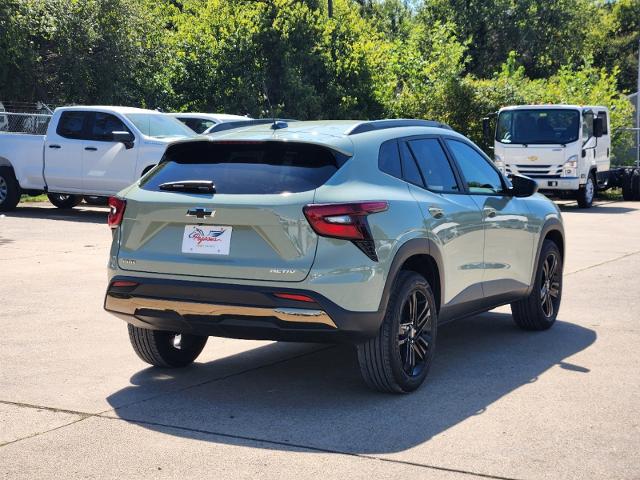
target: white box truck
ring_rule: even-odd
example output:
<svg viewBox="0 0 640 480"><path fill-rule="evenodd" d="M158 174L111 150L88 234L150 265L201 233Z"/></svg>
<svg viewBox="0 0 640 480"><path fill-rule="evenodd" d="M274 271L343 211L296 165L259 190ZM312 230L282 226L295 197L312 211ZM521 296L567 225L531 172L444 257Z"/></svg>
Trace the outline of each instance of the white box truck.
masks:
<svg viewBox="0 0 640 480"><path fill-rule="evenodd" d="M609 188L617 179L610 170L611 141L609 112L607 108L601 106L553 105L520 105L501 108L497 114L494 136L494 162L507 175L516 173L528 176L536 180L541 191L574 196L581 208L590 208L597 190ZM484 135L492 135L489 118L483 120Z"/></svg>

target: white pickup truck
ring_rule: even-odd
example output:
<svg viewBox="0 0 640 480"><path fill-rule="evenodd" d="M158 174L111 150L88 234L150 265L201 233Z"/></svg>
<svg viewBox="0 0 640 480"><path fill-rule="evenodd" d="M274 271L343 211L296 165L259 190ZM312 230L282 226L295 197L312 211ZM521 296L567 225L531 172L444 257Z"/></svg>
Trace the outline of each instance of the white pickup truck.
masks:
<svg viewBox="0 0 640 480"><path fill-rule="evenodd" d="M21 194L36 195L46 192L51 202L59 208L71 208L79 203L84 196L111 196L134 182L160 161L169 143L178 138L190 137L197 135L173 117L155 111L126 107L98 106L75 106L56 109L49 123L46 135L33 135L21 133L0 133L0 211L7 211L16 207Z"/></svg>

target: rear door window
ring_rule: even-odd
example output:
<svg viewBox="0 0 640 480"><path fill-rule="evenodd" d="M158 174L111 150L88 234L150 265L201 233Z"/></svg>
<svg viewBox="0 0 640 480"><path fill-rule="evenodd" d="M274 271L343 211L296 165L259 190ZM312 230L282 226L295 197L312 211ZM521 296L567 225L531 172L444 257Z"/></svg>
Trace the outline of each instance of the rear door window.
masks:
<svg viewBox="0 0 640 480"><path fill-rule="evenodd" d="M129 130L119 118L111 114L100 112L96 112L90 130L90 137L92 140L105 141L113 141L113 132L118 131L122 131L129 132Z"/></svg>
<svg viewBox="0 0 640 480"><path fill-rule="evenodd" d="M206 130L215 125L217 123L214 121L209 119L177 117L178 119L186 125L197 133L202 133Z"/></svg>
<svg viewBox="0 0 640 480"><path fill-rule="evenodd" d="M424 187L424 183L415 160L406 142L402 141L400 143L400 149L402 168L404 180L417 186Z"/></svg>
<svg viewBox="0 0 640 480"><path fill-rule="evenodd" d="M140 182L143 189L157 191L162 183L190 180L199 180L212 181L215 187L215 192L221 194L267 194L294 193L312 190L324 184L344 163L348 157L318 145L284 142L250 142L238 143L188 142L173 146L168 152L164 161Z"/></svg>
<svg viewBox="0 0 640 480"><path fill-rule="evenodd" d="M454 173L443 149L438 139L434 138L426 138L409 141L409 145L419 166L428 189L433 191L447 193L459 193L460 191Z"/></svg>
<svg viewBox="0 0 640 480"><path fill-rule="evenodd" d="M56 131L57 134L63 137L73 139L84 139L85 137L84 131L87 121L91 114L90 112L76 111L66 111L61 114Z"/></svg>

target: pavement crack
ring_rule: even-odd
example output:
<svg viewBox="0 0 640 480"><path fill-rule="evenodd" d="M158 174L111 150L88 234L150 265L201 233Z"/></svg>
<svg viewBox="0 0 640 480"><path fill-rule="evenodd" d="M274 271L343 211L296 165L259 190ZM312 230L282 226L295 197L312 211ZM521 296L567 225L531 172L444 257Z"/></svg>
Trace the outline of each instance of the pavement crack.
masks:
<svg viewBox="0 0 640 480"><path fill-rule="evenodd" d="M0 448L19 442L25 440L58 430L76 424L94 416L95 415L89 415L76 419L70 422L41 432L37 432L24 437L22 437L6 442L0 444Z"/></svg>
<svg viewBox="0 0 640 480"><path fill-rule="evenodd" d="M609 260L608 260L579 269L565 274L564 277L585 271L594 268L623 259L640 253L640 251L634 251Z"/></svg>
<svg viewBox="0 0 640 480"><path fill-rule="evenodd" d="M63 413L76 415L86 417L93 416L97 414L91 413L78 411L38 405L19 402L10 401L4 400L0 400L0 404L10 405L15 406L34 409L43 410L59 413Z"/></svg>
<svg viewBox="0 0 640 480"><path fill-rule="evenodd" d="M98 418L127 422L145 426L158 427L227 438L232 439L263 443L323 453L342 455L367 460L375 460L389 463L400 464L427 469L467 475L497 480L520 480L514 477L508 477L477 472L466 470L421 463L388 458L372 455L362 454L339 450L267 439L242 435L237 435L201 429L179 426L157 422L143 420L129 419L122 417L114 417L97 415Z"/></svg>

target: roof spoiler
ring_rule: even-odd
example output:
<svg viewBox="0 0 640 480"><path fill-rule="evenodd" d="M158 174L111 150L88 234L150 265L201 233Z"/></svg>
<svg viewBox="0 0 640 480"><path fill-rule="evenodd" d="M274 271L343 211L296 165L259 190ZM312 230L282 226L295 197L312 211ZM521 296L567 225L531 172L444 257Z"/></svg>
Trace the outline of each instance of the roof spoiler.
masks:
<svg viewBox="0 0 640 480"><path fill-rule="evenodd" d="M275 119L275 122L293 122L298 121L293 119L285 119L278 118L274 119L261 119L239 120L224 122L219 123L209 128L204 134L216 133L237 128L247 127L257 125L273 124Z"/></svg>
<svg viewBox="0 0 640 480"><path fill-rule="evenodd" d="M376 130L380 130L392 128L409 127L426 127L452 129L449 125L439 122L430 120L410 119L386 119L384 120L378 120L361 122L350 129L346 132L346 135L353 135Z"/></svg>

